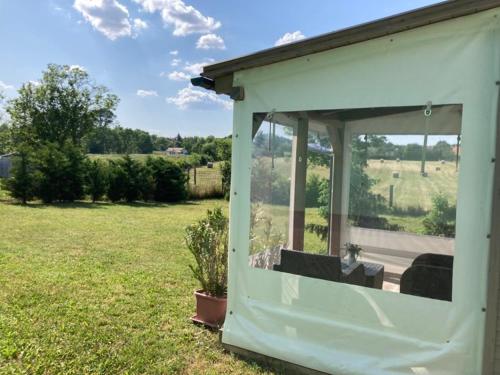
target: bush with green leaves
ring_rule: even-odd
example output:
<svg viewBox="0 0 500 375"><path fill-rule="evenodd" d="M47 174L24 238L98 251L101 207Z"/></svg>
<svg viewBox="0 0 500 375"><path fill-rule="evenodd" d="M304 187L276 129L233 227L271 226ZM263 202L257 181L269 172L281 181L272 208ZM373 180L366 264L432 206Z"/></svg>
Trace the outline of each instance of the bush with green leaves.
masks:
<svg viewBox="0 0 500 375"><path fill-rule="evenodd" d="M101 199L106 193L108 189L109 181L109 168L107 163L99 159L95 160L89 160L87 159L86 163L85 186L85 190L92 200L93 203Z"/></svg>
<svg viewBox="0 0 500 375"><path fill-rule="evenodd" d="M153 196L155 201L162 202L173 202L184 201L188 197L187 184L188 176L184 169L177 163L171 160L160 158L149 157L146 161L146 165L152 178L153 188Z"/></svg>
<svg viewBox="0 0 500 375"><path fill-rule="evenodd" d="M25 204L34 197L36 189L36 180L34 172L35 168L31 149L25 146L19 148L19 150L13 162L12 176L5 181L5 188L10 191L11 196L22 201L23 204Z"/></svg>
<svg viewBox="0 0 500 375"><path fill-rule="evenodd" d="M195 258L195 265L189 265L192 271L194 276L199 282L203 291L209 295L218 297L222 297L226 294L227 288L227 269L228 247L228 232L229 222L227 217L223 214L222 209L219 207L212 210L208 210L206 217L191 225L186 228L186 243L189 250Z"/></svg>
<svg viewBox="0 0 500 375"><path fill-rule="evenodd" d="M438 194L432 198L432 209L428 215L424 218L423 223L425 230L425 234L438 236L451 237L455 237L455 230L456 208L450 205L445 194Z"/></svg>
<svg viewBox="0 0 500 375"><path fill-rule="evenodd" d="M230 196L231 178L231 160L227 160L222 162L221 161L220 167L222 178L222 189L224 196L225 200L229 200Z"/></svg>
<svg viewBox="0 0 500 375"><path fill-rule="evenodd" d="M53 143L48 143L36 148L36 174L37 185L35 195L46 203L51 203L55 201L67 201L71 202L83 198L84 194L84 185L85 169L84 164L85 156L77 146L67 143L60 147Z"/></svg>
<svg viewBox="0 0 500 375"><path fill-rule="evenodd" d="M118 160L110 160L110 169L108 190L107 195L110 200L114 202L124 200L130 203L138 200L143 199L144 191L148 189L145 185L151 180L147 178L147 172L143 165L138 161L133 159L128 155L127 155Z"/></svg>
<svg viewBox="0 0 500 375"><path fill-rule="evenodd" d="M326 204L321 196L325 190L328 195L328 181L326 178L321 178L318 174L314 173L307 178L306 186L306 190L305 201L306 207L319 207ZM326 197L328 201L328 196Z"/></svg>

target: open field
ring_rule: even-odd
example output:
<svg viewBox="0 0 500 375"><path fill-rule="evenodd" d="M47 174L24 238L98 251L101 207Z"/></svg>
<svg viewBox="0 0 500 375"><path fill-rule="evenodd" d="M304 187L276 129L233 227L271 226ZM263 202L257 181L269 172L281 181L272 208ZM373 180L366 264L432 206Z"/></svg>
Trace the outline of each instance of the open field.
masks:
<svg viewBox="0 0 500 375"><path fill-rule="evenodd" d="M372 191L389 199L389 186L394 184L394 205L401 208L416 207L420 207L425 210L431 209L432 205L432 197L439 193L443 193L449 197L450 203L454 204L456 200L457 190L458 173L455 169L455 164L447 161L444 165L437 161L426 162L427 177L420 176L420 161L405 161L397 162L393 160L386 160L382 163L378 160L369 160L366 171L369 176L377 181ZM310 173L316 173L325 178L329 178L329 170L325 167L312 167ZM393 178L392 172L399 172L399 178ZM440 168L439 172L436 168Z"/></svg>
<svg viewBox="0 0 500 375"><path fill-rule="evenodd" d="M447 195L451 203L455 204L457 193L457 183L458 173L455 169L455 164L450 162L443 164L434 161L426 163L426 169L428 176L423 178L420 174L420 161L403 161L399 162L387 160L382 163L378 160L370 160L368 164L367 173L373 178L377 180L376 184L373 188L373 192L380 194L388 199L389 195L389 186L394 184L394 204L399 207L403 208L412 207L420 207L429 211L432 207L432 197L440 193ZM399 178L392 178L392 172L399 172Z"/></svg>
<svg viewBox="0 0 500 375"><path fill-rule="evenodd" d="M263 369L239 360L223 352L218 340L218 334L193 325L189 320L194 311L193 291L198 287L187 267L193 260L183 242L184 227L205 214L206 209L221 205L227 210L227 203L221 200L203 201L181 205L82 203L55 205L33 204L25 207L7 202L7 198L1 191L0 213L2 228L0 241L0 373L5 374L227 374L244 374L265 373Z"/></svg>

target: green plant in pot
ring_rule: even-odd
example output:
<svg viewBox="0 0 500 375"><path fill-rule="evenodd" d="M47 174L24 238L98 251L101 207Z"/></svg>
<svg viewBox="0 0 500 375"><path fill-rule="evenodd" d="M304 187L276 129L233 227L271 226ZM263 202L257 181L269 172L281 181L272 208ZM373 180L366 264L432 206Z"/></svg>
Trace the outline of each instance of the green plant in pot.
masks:
<svg viewBox="0 0 500 375"><path fill-rule="evenodd" d="M188 248L195 258L195 265L189 265L192 271L194 276L200 283L201 289L195 292L196 302L196 314L191 320L216 328L220 327L224 322L227 304L226 296L227 286L228 231L229 223L228 218L223 214L222 209L219 207L212 210L208 210L206 217L191 225L186 228L186 243Z"/></svg>
<svg viewBox="0 0 500 375"><path fill-rule="evenodd" d="M349 265L356 262L359 256L362 251L362 249L359 245L353 244L349 242L345 244L346 251L348 256L348 260L347 261Z"/></svg>

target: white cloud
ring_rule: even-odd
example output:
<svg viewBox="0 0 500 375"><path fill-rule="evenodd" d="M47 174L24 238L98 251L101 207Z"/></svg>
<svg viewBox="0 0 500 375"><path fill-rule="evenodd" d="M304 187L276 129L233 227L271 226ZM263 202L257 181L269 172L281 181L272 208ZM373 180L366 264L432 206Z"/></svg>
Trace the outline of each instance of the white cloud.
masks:
<svg viewBox="0 0 500 375"><path fill-rule="evenodd" d="M202 62L192 63L186 62L185 67L184 65L183 70L193 75L198 75L203 71L203 67L210 64L210 63L214 62L214 59L209 58Z"/></svg>
<svg viewBox="0 0 500 375"><path fill-rule="evenodd" d="M275 46L278 46L294 42L305 38L301 31L296 31L292 33L286 33L280 38L275 42Z"/></svg>
<svg viewBox="0 0 500 375"><path fill-rule="evenodd" d="M135 18L133 21L133 26L134 30L138 32L138 31L149 28L148 27L148 24L143 20L139 18Z"/></svg>
<svg viewBox="0 0 500 375"><path fill-rule="evenodd" d="M218 49L222 50L226 49L226 47L223 38L215 34L208 34L201 36L198 40L196 46L197 49Z"/></svg>
<svg viewBox="0 0 500 375"><path fill-rule="evenodd" d="M137 3L140 4L145 11L152 13L159 12L165 24L173 27L173 35L178 36L184 36L195 33L209 33L217 29L221 26L220 22L211 17L206 16L192 6L186 4L181 0L133 0Z"/></svg>
<svg viewBox="0 0 500 375"><path fill-rule="evenodd" d="M182 61L181 59L173 59L171 62L171 66L174 67L178 66Z"/></svg>
<svg viewBox="0 0 500 375"><path fill-rule="evenodd" d="M191 77L187 74L183 72L179 71L174 71L170 73L169 72L168 77L169 79L175 81L181 81L190 80Z"/></svg>
<svg viewBox="0 0 500 375"><path fill-rule="evenodd" d="M82 14L86 21L90 23L94 28L102 33L111 40L114 40L120 37L132 35L132 27L129 18L129 13L126 7L116 0L75 0L74 4L74 8Z"/></svg>
<svg viewBox="0 0 500 375"><path fill-rule="evenodd" d="M139 89L138 91L137 89L136 95L140 97L157 97L158 95L158 93L156 91L152 90L145 90Z"/></svg>
<svg viewBox="0 0 500 375"><path fill-rule="evenodd" d="M0 91L14 90L14 86L12 85L7 84L0 80Z"/></svg>
<svg viewBox="0 0 500 375"><path fill-rule="evenodd" d="M202 90L189 85L189 86L183 89L179 90L176 96L166 98L167 103L174 104L181 110L194 109L205 110L210 109L221 108L228 110L232 109L233 104L231 100L224 99L220 97L212 91Z"/></svg>
<svg viewBox="0 0 500 375"><path fill-rule="evenodd" d="M70 65L70 70L78 69L83 71L86 72L86 68L80 65L74 64L76 65Z"/></svg>
<svg viewBox="0 0 500 375"><path fill-rule="evenodd" d="M169 52L171 54L169 55L176 56L177 56L179 52L177 51L179 50L173 50Z"/></svg>

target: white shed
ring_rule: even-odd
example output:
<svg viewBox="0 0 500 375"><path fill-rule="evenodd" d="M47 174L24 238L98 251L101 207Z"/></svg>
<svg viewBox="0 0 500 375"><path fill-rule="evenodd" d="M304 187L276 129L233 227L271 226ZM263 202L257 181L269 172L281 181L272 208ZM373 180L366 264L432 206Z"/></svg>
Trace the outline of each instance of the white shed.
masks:
<svg viewBox="0 0 500 375"><path fill-rule="evenodd" d="M500 221L500 143L497 136L500 119L499 94L500 68L500 0L455 0L204 67L203 76L192 79L193 84L233 97L234 107L228 298L228 309L221 342L231 351L257 358L273 358L295 370L339 374L500 374L500 339L497 335ZM352 261L345 243L361 246L361 257ZM322 195L314 194L313 184L319 185ZM451 162L440 163L445 153ZM320 182L310 182L315 173Z"/></svg>

